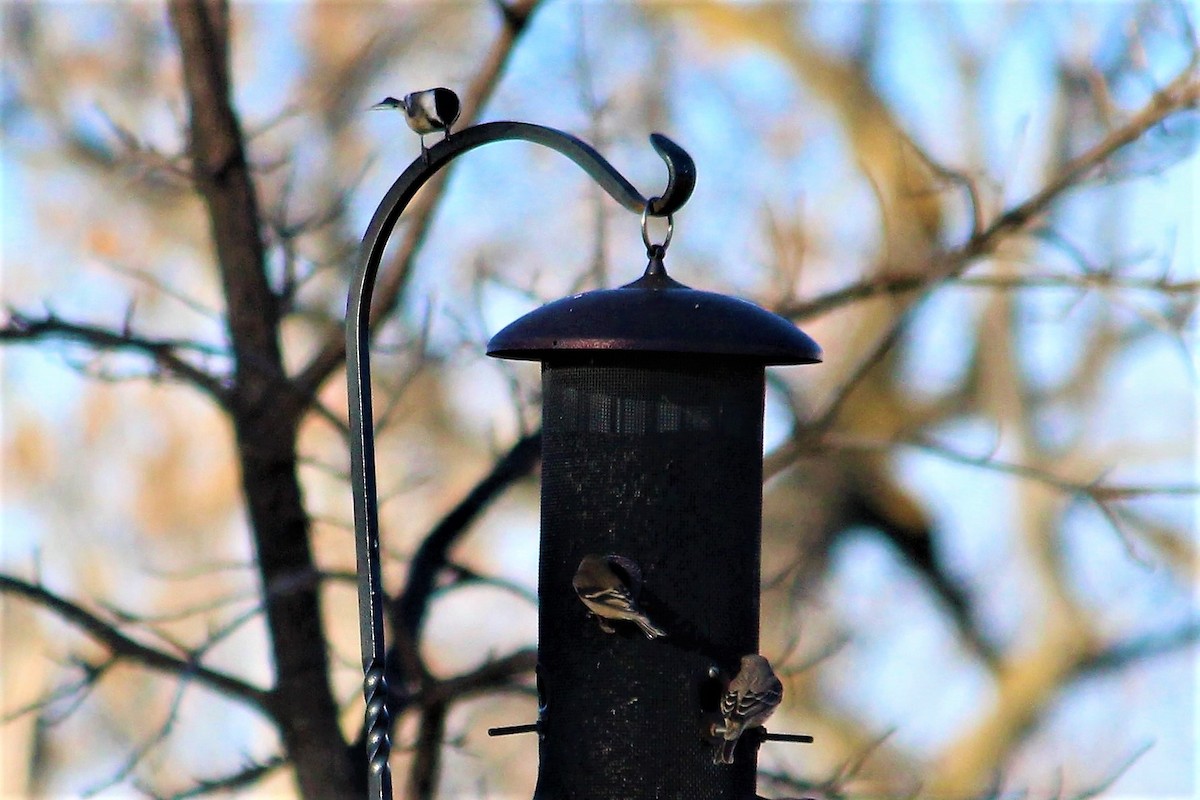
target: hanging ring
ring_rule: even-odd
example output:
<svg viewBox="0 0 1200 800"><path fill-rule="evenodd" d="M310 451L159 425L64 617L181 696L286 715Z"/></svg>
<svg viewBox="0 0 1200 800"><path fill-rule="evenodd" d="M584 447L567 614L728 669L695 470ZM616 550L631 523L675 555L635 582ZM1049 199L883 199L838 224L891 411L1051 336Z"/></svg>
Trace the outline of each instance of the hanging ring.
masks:
<svg viewBox="0 0 1200 800"><path fill-rule="evenodd" d="M660 248L660 252L665 252L670 243L673 233L673 215L668 213L665 217L667 224L667 231L664 239L661 244L656 246L651 243L648 230L648 222L650 209L653 199L646 204L641 216L641 228L642 238L647 250L648 255L655 247Z"/></svg>

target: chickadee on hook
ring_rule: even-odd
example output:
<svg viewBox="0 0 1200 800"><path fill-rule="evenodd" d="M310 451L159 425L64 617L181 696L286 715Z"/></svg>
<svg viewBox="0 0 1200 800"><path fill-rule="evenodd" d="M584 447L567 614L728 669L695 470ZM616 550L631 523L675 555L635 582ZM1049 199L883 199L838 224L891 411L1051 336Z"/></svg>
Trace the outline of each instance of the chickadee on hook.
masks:
<svg viewBox="0 0 1200 800"><path fill-rule="evenodd" d="M401 110L409 127L420 136L423 159L428 163L428 154L424 139L424 135L442 131L445 139L449 138L451 130L461 111L461 104L457 94L448 88L439 87L406 94L402 101L390 96L372 106L371 110Z"/></svg>

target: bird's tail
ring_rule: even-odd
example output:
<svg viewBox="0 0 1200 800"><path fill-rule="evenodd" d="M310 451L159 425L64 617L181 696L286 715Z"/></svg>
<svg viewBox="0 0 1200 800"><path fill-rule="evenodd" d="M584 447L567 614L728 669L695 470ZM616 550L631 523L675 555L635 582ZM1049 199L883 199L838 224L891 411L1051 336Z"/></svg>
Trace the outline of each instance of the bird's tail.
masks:
<svg viewBox="0 0 1200 800"><path fill-rule="evenodd" d="M665 631L651 623L648 618L643 613L634 619L647 639L654 639L664 637L667 635Z"/></svg>

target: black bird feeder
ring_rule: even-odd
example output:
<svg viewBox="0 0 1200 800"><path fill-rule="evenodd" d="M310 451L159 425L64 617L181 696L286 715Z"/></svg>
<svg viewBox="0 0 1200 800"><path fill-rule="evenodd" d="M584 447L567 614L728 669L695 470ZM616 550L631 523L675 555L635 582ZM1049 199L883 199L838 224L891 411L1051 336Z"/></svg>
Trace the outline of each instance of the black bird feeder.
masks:
<svg viewBox="0 0 1200 800"><path fill-rule="evenodd" d="M673 214L690 197L695 178L693 161L681 148L657 134L650 141L667 163L671 181L663 194L647 201L588 145L558 131L520 123L488 123L463 130L428 150L428 165L414 162L387 195L364 239L363 264L350 301L348 328L354 489L372 799L391 797L386 761L390 723L385 700L382 615L367 356L369 296L386 237L407 200L429 176L453 157L485 142L517 138L547 145L572 158L624 206L640 214L649 263L642 277L623 287L574 295L539 308L495 334L486 351L493 357L541 362L543 379L542 498L539 579L538 722L492 732L538 732L539 771L535 800L651 800L750 800L755 797L757 746L764 737L761 727L743 735L732 764L715 764L713 728L724 684L737 669L741 655L758 652L765 366L819 362L822 354L814 341L788 321L742 300L690 288L668 277L664 262ZM584 555L618 555L640 566L637 603L667 636L648 640L634 624L618 622L606 633L577 596L571 583ZM668 218L667 241L652 245L645 229L649 215Z"/></svg>

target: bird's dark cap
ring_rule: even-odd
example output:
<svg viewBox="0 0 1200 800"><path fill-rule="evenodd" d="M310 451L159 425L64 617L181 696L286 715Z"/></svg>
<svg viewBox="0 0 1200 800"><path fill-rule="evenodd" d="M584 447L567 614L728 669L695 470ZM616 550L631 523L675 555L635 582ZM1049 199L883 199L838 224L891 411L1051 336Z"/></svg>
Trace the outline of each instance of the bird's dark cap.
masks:
<svg viewBox="0 0 1200 800"><path fill-rule="evenodd" d="M659 255L653 255L643 277L620 288L581 293L544 305L503 328L488 342L487 355L499 358L545 362L583 353L649 353L724 356L767 365L810 364L823 360L818 344L788 320L745 300L691 288L669 277Z"/></svg>

